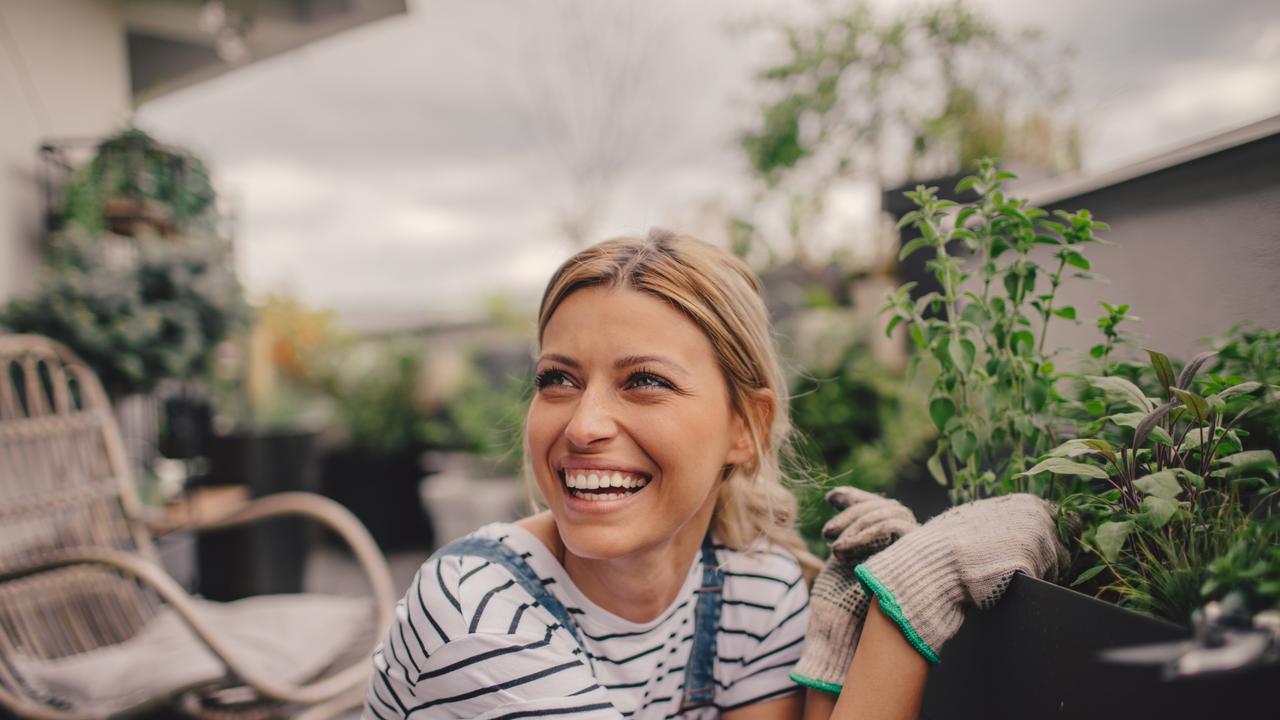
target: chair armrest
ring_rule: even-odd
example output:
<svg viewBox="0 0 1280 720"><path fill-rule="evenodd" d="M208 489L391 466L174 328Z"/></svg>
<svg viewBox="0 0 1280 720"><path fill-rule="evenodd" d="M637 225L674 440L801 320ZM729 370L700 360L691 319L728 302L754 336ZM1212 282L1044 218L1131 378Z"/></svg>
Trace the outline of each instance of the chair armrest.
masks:
<svg viewBox="0 0 1280 720"><path fill-rule="evenodd" d="M149 526L155 532L169 532L179 529L201 532L224 529L280 516L302 516L316 521L337 533L349 546L369 581L379 613L378 627L384 629L390 626L392 609L396 602L390 571L385 559L369 532L351 512L341 505L320 495L304 492L287 492L274 494L251 500L220 515L178 525L169 523Z"/></svg>
<svg viewBox="0 0 1280 720"><path fill-rule="evenodd" d="M32 564L0 571L0 583L59 568L78 565L99 565L115 569L135 578L156 591L165 602L171 606L205 645L224 663L231 673L266 697L282 702L310 705L331 700L340 696L364 682L368 678L369 660L362 660L320 681L298 686L265 677L247 669L229 651L225 644L200 617L191 598L162 568L136 555L111 548L82 547L49 552Z"/></svg>

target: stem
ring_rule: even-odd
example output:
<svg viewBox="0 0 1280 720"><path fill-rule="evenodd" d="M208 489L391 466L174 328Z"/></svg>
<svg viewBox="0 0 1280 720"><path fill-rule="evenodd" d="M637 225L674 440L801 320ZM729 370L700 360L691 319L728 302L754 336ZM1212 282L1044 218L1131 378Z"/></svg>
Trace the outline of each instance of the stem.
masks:
<svg viewBox="0 0 1280 720"><path fill-rule="evenodd" d="M1065 257L1060 260L1058 269L1051 277L1051 290L1047 304L1043 312L1043 322L1037 352L1039 354L1043 354L1045 340L1047 333L1047 329L1052 313L1053 304L1056 298L1056 291L1059 285L1062 272L1066 264Z"/></svg>

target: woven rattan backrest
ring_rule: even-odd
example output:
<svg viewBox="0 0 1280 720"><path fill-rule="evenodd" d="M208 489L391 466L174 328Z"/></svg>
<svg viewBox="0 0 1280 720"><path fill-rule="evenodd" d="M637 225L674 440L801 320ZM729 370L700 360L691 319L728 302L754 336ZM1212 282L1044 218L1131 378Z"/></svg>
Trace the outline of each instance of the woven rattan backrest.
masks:
<svg viewBox="0 0 1280 720"><path fill-rule="evenodd" d="M66 348L44 337L25 335L0 335L0 570L8 571L38 563L42 557L64 548L105 547L156 558L150 538L137 518L138 505L110 403L96 375ZM40 657L62 657L130 638L156 610L156 600L133 581L102 567L74 566L0 583L0 656L18 653ZM12 683L4 668L0 666L0 686Z"/></svg>

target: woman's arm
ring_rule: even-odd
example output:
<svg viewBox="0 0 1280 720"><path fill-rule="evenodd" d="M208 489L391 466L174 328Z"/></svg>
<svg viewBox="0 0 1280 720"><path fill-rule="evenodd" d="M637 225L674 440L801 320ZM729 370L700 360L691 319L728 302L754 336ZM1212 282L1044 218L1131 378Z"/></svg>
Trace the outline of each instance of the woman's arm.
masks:
<svg viewBox="0 0 1280 720"><path fill-rule="evenodd" d="M862 634L840 696L813 689L807 690L803 720L913 720L918 717L929 666L926 660L908 644L901 632L880 610L877 602L873 602L868 612Z"/></svg>

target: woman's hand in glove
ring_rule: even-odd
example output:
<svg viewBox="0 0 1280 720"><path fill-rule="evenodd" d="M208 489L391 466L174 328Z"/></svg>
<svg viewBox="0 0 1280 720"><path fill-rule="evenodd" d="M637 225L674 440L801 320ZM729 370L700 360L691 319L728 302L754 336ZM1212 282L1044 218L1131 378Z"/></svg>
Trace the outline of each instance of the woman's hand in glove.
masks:
<svg viewBox="0 0 1280 720"><path fill-rule="evenodd" d="M878 599L882 611L898 624L910 645L932 663L938 662L938 652L961 626L967 605L989 608L1002 596L1015 573L1020 572L1040 578L1054 578L1068 567L1069 554L1058 538L1055 506L1031 494L1017 494L981 500L956 507L934 518L856 568L857 577Z"/></svg>
<svg viewBox="0 0 1280 720"><path fill-rule="evenodd" d="M894 541L919 526L912 512L899 502L874 493L847 486L833 488L826 496L827 503L841 511L823 526L822 535L830 543L831 553L845 562L856 564L889 545Z"/></svg>
<svg viewBox="0 0 1280 720"><path fill-rule="evenodd" d="M876 494L849 487L837 487L827 494L827 501L841 512L823 527L823 535L831 544L832 554L814 582L810 595L810 614L802 657L791 676L798 684L837 694L845 680L869 605L869 597L854 574L854 566L918 525L910 511L899 503Z"/></svg>

